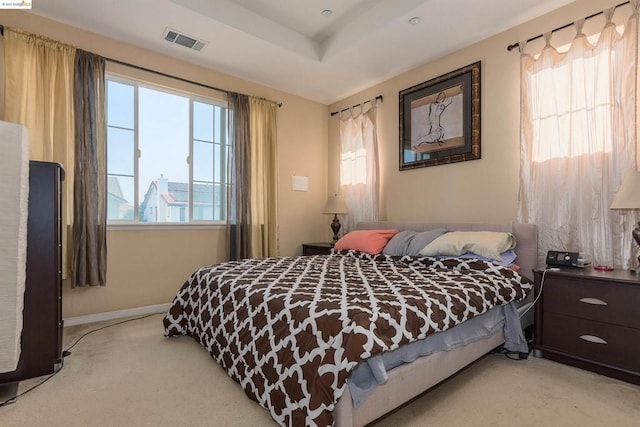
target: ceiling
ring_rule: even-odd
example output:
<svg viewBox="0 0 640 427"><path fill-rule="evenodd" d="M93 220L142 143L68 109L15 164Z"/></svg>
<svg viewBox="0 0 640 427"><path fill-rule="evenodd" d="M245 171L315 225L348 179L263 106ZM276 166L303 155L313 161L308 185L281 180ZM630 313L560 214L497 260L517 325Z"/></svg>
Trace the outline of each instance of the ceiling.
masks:
<svg viewBox="0 0 640 427"><path fill-rule="evenodd" d="M41 0L33 2L33 13L190 62L325 104L330 104L404 72L572 2L571 0L229 0ZM199 52L165 41L163 37L167 27L208 43ZM421 22L414 26L407 22L413 17L421 17ZM332 14L324 16L322 10L332 10Z"/></svg>

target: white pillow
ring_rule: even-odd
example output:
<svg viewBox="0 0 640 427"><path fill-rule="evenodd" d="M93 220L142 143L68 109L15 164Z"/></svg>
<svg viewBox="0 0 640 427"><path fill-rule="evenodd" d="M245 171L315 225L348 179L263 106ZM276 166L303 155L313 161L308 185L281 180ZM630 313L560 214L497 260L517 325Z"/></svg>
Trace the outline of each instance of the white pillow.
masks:
<svg viewBox="0 0 640 427"><path fill-rule="evenodd" d="M426 256L448 255L453 256L461 255L467 253L472 253L476 254L499 261L501 259L499 254L516 247L516 239L513 234L506 232L476 231L454 231L445 234L435 239L421 250L420 254Z"/></svg>

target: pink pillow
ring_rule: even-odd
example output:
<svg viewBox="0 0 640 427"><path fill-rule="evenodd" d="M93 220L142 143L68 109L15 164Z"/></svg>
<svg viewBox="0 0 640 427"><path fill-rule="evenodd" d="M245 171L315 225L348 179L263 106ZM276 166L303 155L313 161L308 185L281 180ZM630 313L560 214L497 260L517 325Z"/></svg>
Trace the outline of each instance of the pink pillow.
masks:
<svg viewBox="0 0 640 427"><path fill-rule="evenodd" d="M334 249L339 250L356 250L373 254L377 254L381 252L387 243L399 230L395 229L389 230L360 230L349 232L336 242Z"/></svg>

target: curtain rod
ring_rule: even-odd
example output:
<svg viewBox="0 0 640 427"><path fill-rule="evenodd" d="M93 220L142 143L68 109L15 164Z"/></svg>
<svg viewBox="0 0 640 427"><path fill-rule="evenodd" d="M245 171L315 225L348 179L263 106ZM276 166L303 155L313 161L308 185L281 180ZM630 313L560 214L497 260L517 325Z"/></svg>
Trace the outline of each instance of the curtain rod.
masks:
<svg viewBox="0 0 640 427"><path fill-rule="evenodd" d="M333 112L329 115L333 116L349 110L352 108L357 108L355 107L361 106L367 103L372 101L368 100L361 103L353 105L352 107L343 109L339 111ZM383 102L383 96L381 95L379 95L374 98L377 100L381 100L379 101Z"/></svg>
<svg viewBox="0 0 640 427"><path fill-rule="evenodd" d="M550 32L556 32L574 25L574 23L570 23L554 29ZM520 46L519 42L517 42L507 46L507 50L510 51ZM586 20L588 20L604 13L604 10L599 12L595 13L584 18ZM544 34L540 34L525 41L528 43L539 38L543 37ZM626 1L613 7L616 9L620 7L630 3L630 1Z"/></svg>
<svg viewBox="0 0 640 427"><path fill-rule="evenodd" d="M170 78L178 80L187 83L214 90L221 92L227 93L228 91L224 89L191 80L155 70L132 64L122 61L110 58L105 57L105 60L118 64L126 66L143 71L150 72L161 76ZM280 102L270 101L276 103L279 108L284 104Z"/></svg>
<svg viewBox="0 0 640 427"><path fill-rule="evenodd" d="M227 93L228 91L224 89L213 86L190 80L184 78L171 75L170 74L154 70L122 61L110 58L104 57L106 61L109 61L118 64L126 66L143 71L152 73L166 77L174 79L187 83L221 92ZM4 36L4 25L0 24L0 36ZM270 101L276 103L279 108L284 104L280 102Z"/></svg>

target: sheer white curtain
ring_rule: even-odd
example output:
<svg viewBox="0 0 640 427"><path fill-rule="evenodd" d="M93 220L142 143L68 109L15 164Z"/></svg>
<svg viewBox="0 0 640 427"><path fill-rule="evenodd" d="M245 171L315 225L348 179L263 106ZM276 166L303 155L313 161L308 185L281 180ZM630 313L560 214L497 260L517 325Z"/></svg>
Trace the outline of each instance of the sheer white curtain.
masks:
<svg viewBox="0 0 640 427"><path fill-rule="evenodd" d="M628 268L632 250L631 230L636 222L636 214L611 211L609 207L626 173L636 167L636 135L637 13L639 0L633 0L632 5L634 12L624 26L624 32L620 35L612 21L613 8L604 12L606 23L594 45L582 33L583 20L575 23L577 34L566 53L561 53L550 44L551 33L545 35L546 45L537 58L523 52L521 59L521 175L519 206L519 220L538 224L539 230L539 245L541 258L550 249L580 251L593 255L594 263ZM520 43L522 53L525 44Z"/></svg>
<svg viewBox="0 0 640 427"><path fill-rule="evenodd" d="M352 231L358 221L373 221L378 219L379 193L379 175L376 118L376 99L372 99L368 110L362 105L354 109L350 109L348 113L340 115L340 140L341 144L340 165L340 172L341 192L347 205L348 213L344 218L343 225L344 232Z"/></svg>

